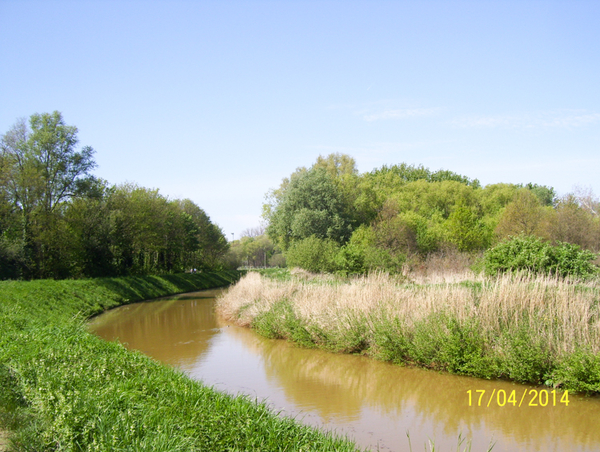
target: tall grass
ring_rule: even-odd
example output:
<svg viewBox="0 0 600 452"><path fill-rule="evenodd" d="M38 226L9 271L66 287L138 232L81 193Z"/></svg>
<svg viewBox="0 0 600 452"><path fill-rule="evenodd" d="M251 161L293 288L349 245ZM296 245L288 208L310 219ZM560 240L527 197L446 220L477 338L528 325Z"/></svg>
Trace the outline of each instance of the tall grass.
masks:
<svg viewBox="0 0 600 452"><path fill-rule="evenodd" d="M225 317L243 326L251 326L266 336L286 338L308 347L319 347L339 352L361 353L402 364L411 364L485 378L505 378L524 383L545 384L588 393L600 393L600 291L595 284L525 274L501 276L493 279L433 284L409 284L381 273L344 281L311 279L294 277L287 281L270 279L250 272L218 301L218 311Z"/></svg>
<svg viewBox="0 0 600 452"><path fill-rule="evenodd" d="M119 344L107 342L87 332L84 318L119 304L186 291L222 286L240 277L235 271L218 274L179 275L75 281L2 282L0 288L0 425L11 429L11 450L20 451L194 451L208 450L231 451L356 450L352 443L301 425L291 419L277 416L266 407L245 397L234 397L212 390L171 368L156 362L138 352L129 351Z"/></svg>

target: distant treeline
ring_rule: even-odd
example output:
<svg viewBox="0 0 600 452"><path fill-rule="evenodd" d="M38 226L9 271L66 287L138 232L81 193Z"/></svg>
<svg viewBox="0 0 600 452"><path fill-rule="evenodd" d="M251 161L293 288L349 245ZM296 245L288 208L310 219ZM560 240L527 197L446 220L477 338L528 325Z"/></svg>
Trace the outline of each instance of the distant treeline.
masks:
<svg viewBox="0 0 600 452"><path fill-rule="evenodd" d="M227 252L228 244L220 228L211 222L206 213L190 200L170 200L155 190L131 184L112 186L90 174L95 165L94 150L89 147L78 148L77 127L66 125L60 112L31 115L28 123L20 119L0 140L0 279L72 278L180 272L191 269L217 269L221 267L221 257Z"/></svg>
<svg viewBox="0 0 600 452"><path fill-rule="evenodd" d="M502 183L483 186L477 181L447 170L433 171L423 167L404 164L386 166L359 175L352 157L341 154L332 154L326 157L320 157L312 167L298 169L277 188L269 192L263 215L268 224L266 231L276 247L283 251L289 266L297 266L313 271L338 271L350 273L363 273L373 269L396 272L408 261L414 261L438 251L481 252L511 237L538 237L550 244L566 242L593 252L600 252L600 204L591 192L584 190L558 198L552 187L530 183L525 185Z"/></svg>

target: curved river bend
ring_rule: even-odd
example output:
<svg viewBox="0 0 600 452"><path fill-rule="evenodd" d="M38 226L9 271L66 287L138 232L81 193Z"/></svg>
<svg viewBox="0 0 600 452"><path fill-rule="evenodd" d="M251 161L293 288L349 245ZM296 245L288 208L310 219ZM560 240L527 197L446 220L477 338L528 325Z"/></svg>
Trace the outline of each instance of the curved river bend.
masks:
<svg viewBox="0 0 600 452"><path fill-rule="evenodd" d="M119 340L130 348L139 350L156 359L181 369L192 377L216 388L233 394L242 393L267 402L274 410L297 418L305 423L336 431L354 439L360 446L382 451L408 451L407 430L414 451L422 450L429 438L435 441L436 450L445 451L456 450L459 433L472 440L472 452L486 451L492 438L496 443L493 452L524 451L600 451L600 399L569 396L569 406L561 405L559 392L554 406L551 392L547 406L528 406L530 394L520 407L508 403L498 406L498 394L517 394L517 405L525 391L536 388L500 381L488 381L396 366L360 356L342 355L298 348L284 341L265 339L247 329L228 324L214 314L215 297L221 291L212 290L119 307L95 318L90 323L90 330L108 340ZM477 406L479 395L476 390L485 390L482 406ZM488 407L491 393L496 394ZM469 389L473 397L469 407Z"/></svg>

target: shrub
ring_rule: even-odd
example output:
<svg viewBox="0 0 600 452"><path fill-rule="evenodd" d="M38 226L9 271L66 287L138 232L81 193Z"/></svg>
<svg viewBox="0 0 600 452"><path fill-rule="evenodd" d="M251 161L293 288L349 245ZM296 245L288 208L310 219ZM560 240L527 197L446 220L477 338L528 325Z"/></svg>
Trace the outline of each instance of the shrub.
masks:
<svg viewBox="0 0 600 452"><path fill-rule="evenodd" d="M366 272L365 263L365 254L364 249L357 245L349 243L341 248L335 258L335 260L338 271L348 274L362 274Z"/></svg>
<svg viewBox="0 0 600 452"><path fill-rule="evenodd" d="M332 240L319 238L313 235L302 240L292 242L286 254L286 259L288 267L299 267L305 270L316 273L325 272L333 272L338 268L335 260L340 248L338 244Z"/></svg>
<svg viewBox="0 0 600 452"><path fill-rule="evenodd" d="M402 254L394 255L387 250L375 247L370 247L365 250L365 266L368 271L383 271L392 274L401 272L403 264L406 262L406 255Z"/></svg>
<svg viewBox="0 0 600 452"><path fill-rule="evenodd" d="M483 265L487 274L492 275L499 273L515 271L530 271L536 273L549 273L561 276L588 277L598 273L598 268L592 262L596 257L595 253L582 249L576 245L559 242L554 246L535 236L516 236L509 239L488 250L484 255Z"/></svg>
<svg viewBox="0 0 600 452"><path fill-rule="evenodd" d="M591 393L600 392L600 356L584 348L581 348L574 351L571 355L567 356L554 373L553 380L548 382L558 386L564 386L578 392Z"/></svg>

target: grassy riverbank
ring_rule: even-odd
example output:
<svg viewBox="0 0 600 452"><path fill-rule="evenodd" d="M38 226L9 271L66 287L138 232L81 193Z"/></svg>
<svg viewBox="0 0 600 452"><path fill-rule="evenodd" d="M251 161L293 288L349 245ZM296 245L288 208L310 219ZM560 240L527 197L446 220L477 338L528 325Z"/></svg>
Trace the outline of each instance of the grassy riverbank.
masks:
<svg viewBox="0 0 600 452"><path fill-rule="evenodd" d="M119 344L107 342L87 332L84 319L116 306L145 299L226 285L238 279L239 272L204 274L59 281L0 282L0 427L11 431L12 449L20 451L111 451L278 450L356 450L350 442L339 440L286 418L278 417L263 405L254 403L243 397L235 398L212 390L176 371L137 352L129 351Z"/></svg>
<svg viewBox="0 0 600 452"><path fill-rule="evenodd" d="M597 284L522 275L448 283L428 284L415 284L381 275L352 279L306 275L298 277L283 272L271 278L255 273L248 274L218 301L218 310L223 316L268 337L288 339L306 347L317 347L344 353L362 353L384 360L484 378L504 378L523 383L544 384L589 394L600 393L600 290Z"/></svg>

